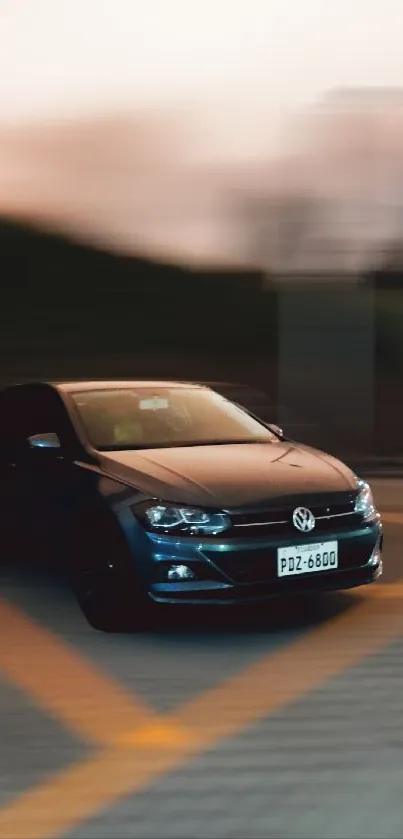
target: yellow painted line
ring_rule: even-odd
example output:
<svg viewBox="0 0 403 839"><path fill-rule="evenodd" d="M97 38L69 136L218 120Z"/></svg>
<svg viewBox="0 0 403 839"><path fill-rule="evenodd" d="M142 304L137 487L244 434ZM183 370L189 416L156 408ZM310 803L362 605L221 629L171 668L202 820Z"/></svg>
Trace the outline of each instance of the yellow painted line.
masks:
<svg viewBox="0 0 403 839"><path fill-rule="evenodd" d="M381 514L382 522L392 524L403 525L403 513L395 512L386 512Z"/></svg>
<svg viewBox="0 0 403 839"><path fill-rule="evenodd" d="M369 585L365 590L365 594L363 594L363 590L358 590L360 599L364 596L366 600L373 598L380 599L385 598L383 597L398 599L403 597L403 580L399 580L392 583L385 583L381 582Z"/></svg>
<svg viewBox="0 0 403 839"><path fill-rule="evenodd" d="M176 715L171 715L170 719L188 728L200 731L200 741L203 746L211 745L218 739L231 736L257 720L274 713L356 664L362 659L383 648L403 632L403 612L399 598L388 601L387 608L383 605L383 595L379 598L375 596L364 598L345 613L340 614L328 623L310 631L294 642L273 655L255 663L242 672L189 703Z"/></svg>
<svg viewBox="0 0 403 839"><path fill-rule="evenodd" d="M153 718L154 713L147 705L115 683L76 650L26 616L20 609L0 598L0 669L7 679L27 694L48 713L62 723L77 736L101 745L113 744L129 729L148 724Z"/></svg>
<svg viewBox="0 0 403 839"><path fill-rule="evenodd" d="M376 589L376 592L370 589L368 593L368 597L380 599L391 599L399 601L403 600L403 583L397 582L398 583L386 584L379 584Z"/></svg>
<svg viewBox="0 0 403 839"><path fill-rule="evenodd" d="M151 723L141 728L129 733L126 732L123 738L118 743L119 746L128 746L165 749L174 749L174 750L186 748L194 742L194 733L184 728L181 723L173 723L168 720L162 719Z"/></svg>
<svg viewBox="0 0 403 839"><path fill-rule="evenodd" d="M142 789L157 778L162 776L181 763L186 754L164 749L160 750L143 748L130 750L110 748L99 752L92 760L78 764L54 777L39 787L32 789L0 811L0 839L55 839L98 812L112 806L122 797Z"/></svg>
<svg viewBox="0 0 403 839"><path fill-rule="evenodd" d="M309 631L288 646L262 658L237 675L209 690L164 717L127 730L115 747L98 753L93 759L75 766L22 795L0 811L0 836L4 839L55 839L115 803L124 796L138 792L190 758L241 732L269 715L279 711L355 665L365 657L377 652L403 633L402 585L390 587L381 584L373 588L374 594L369 597L363 594L356 600L352 597L350 608L323 625ZM398 595L384 603L384 590L393 588Z"/></svg>

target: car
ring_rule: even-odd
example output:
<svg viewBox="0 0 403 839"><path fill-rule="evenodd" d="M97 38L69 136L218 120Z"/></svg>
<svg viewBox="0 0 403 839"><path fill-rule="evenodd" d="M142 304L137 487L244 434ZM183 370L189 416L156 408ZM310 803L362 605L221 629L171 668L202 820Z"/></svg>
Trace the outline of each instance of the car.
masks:
<svg viewBox="0 0 403 839"><path fill-rule="evenodd" d="M32 560L39 555L66 571L83 613L92 626L102 631L141 630L159 605L201 607L207 605L253 604L281 596L350 588L377 580L382 572L382 523L369 486L344 464L328 454L287 439L279 427L264 422L207 386L187 382L147 381L74 381L65 383L37 382L9 386L0 394L0 530L4 556Z"/></svg>

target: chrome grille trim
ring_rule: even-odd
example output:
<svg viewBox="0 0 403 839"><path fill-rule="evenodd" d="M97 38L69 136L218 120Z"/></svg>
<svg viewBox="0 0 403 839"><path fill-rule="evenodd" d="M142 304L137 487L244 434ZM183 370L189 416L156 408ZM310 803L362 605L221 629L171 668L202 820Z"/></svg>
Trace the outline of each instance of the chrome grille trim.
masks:
<svg viewBox="0 0 403 839"><path fill-rule="evenodd" d="M351 511L344 512L342 513L330 514L323 516L316 516L315 519L317 520L321 520L334 518L339 517L343 517L358 514L353 510Z"/></svg>
<svg viewBox="0 0 403 839"><path fill-rule="evenodd" d="M246 523L238 524L234 523L233 526L235 528L256 527L271 526L281 524L286 524L290 521L286 519L287 520L270 521Z"/></svg>
<svg viewBox="0 0 403 839"><path fill-rule="evenodd" d="M249 528L256 527L273 526L283 524L292 524L291 519L284 519L286 520L266 521L259 522L237 523L233 523L233 528ZM315 520L329 520L335 518L339 518L354 515L356 515L355 510L344 512L319 516L315 516Z"/></svg>

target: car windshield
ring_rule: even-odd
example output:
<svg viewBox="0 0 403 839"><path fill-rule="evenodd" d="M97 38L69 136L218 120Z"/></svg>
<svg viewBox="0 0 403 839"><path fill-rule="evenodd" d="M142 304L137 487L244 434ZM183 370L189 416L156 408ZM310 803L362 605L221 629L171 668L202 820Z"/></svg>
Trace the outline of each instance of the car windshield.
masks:
<svg viewBox="0 0 403 839"><path fill-rule="evenodd" d="M102 451L232 443L273 442L278 439L272 432L238 407L213 391L201 388L172 387L156 388L142 387L90 390L73 393L73 398L89 442L95 448Z"/></svg>

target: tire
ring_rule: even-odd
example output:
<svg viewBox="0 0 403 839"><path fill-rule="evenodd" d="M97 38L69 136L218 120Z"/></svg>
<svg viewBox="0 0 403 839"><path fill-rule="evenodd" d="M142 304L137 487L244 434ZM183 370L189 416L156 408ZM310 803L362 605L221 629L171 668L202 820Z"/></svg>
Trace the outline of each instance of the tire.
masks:
<svg viewBox="0 0 403 839"><path fill-rule="evenodd" d="M108 518L90 521L86 515L85 521L80 524L72 541L69 552L69 572L70 584L81 610L87 621L94 629L105 632L136 632L150 628L152 615L152 603L142 590L131 564L129 552L116 520Z"/></svg>
<svg viewBox="0 0 403 839"><path fill-rule="evenodd" d="M148 604L133 594L132 600L128 594L128 588L133 588L124 583L123 579L109 578L100 571L90 576L81 574L77 571L74 577L72 587L80 607L87 621L94 629L104 632L139 632L148 629L151 622Z"/></svg>

